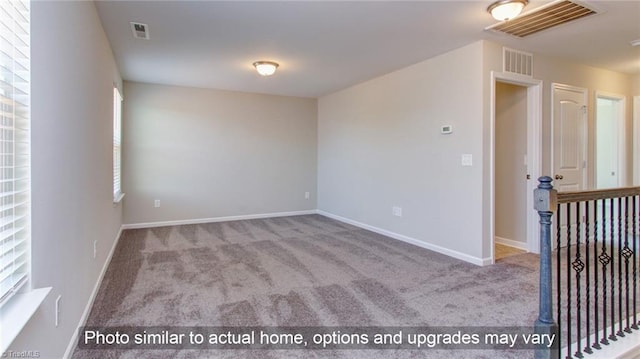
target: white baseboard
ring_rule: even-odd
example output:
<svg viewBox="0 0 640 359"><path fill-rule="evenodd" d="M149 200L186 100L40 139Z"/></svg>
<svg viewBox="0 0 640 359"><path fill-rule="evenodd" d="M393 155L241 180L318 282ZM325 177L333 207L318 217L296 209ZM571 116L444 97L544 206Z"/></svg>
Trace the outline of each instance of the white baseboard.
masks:
<svg viewBox="0 0 640 359"><path fill-rule="evenodd" d="M159 227L167 226L196 224L216 222L221 222L242 220L257 219L291 216L317 214L317 210L302 210L304 211L281 212L259 214L247 215L231 216L207 218L181 220L140 223L127 224L123 225L123 229L135 229Z"/></svg>
<svg viewBox="0 0 640 359"><path fill-rule="evenodd" d="M268 218L302 215L318 214L368 230L430 250L477 265L483 266L492 264L491 258L481 258L470 256L466 254L428 243L406 236L362 223L319 210L302 210L304 211L281 212L260 214L218 217L208 218L166 221L127 224L123 225L123 229L137 229L179 225L185 225L218 222Z"/></svg>
<svg viewBox="0 0 640 359"><path fill-rule="evenodd" d="M122 233L125 227L121 225L114 242L106 258L100 273L87 304L77 326L77 328L72 335L71 339L64 354L63 358L67 359L71 357L76 346L78 338L78 329L85 325L87 320L104 277Z"/></svg>
<svg viewBox="0 0 640 359"><path fill-rule="evenodd" d="M521 242L501 237L495 235L494 239L495 243L500 244L511 247L527 251L528 253L528 247L526 242Z"/></svg>
<svg viewBox="0 0 640 359"><path fill-rule="evenodd" d="M491 265L491 258L480 258L472 256L453 250L429 243L413 238L399 234L356 221L333 214L321 210L317 210L317 213L324 216L374 232L423 248L436 252L480 266Z"/></svg>

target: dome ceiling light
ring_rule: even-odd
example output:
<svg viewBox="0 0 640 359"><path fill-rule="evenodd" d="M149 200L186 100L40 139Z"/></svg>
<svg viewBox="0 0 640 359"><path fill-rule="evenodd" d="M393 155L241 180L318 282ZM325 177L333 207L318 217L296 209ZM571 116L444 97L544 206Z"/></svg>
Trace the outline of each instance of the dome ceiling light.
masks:
<svg viewBox="0 0 640 359"><path fill-rule="evenodd" d="M253 63L253 65L258 73L263 76L270 76L274 74L279 65L278 63L270 61L258 61Z"/></svg>
<svg viewBox="0 0 640 359"><path fill-rule="evenodd" d="M507 21L512 19L519 15L527 4L528 4L528 0L501 0L495 2L488 7L487 10L496 20L501 21Z"/></svg>

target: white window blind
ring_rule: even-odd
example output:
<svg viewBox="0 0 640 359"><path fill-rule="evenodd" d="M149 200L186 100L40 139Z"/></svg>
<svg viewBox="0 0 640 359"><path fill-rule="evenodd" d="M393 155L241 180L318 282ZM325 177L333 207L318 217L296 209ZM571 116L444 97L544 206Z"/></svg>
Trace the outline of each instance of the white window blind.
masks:
<svg viewBox="0 0 640 359"><path fill-rule="evenodd" d="M114 86L113 97L113 194L114 202L119 202L123 197L121 185L121 113L122 97L118 88Z"/></svg>
<svg viewBox="0 0 640 359"><path fill-rule="evenodd" d="M0 2L0 218L0 305L4 304L28 280L30 252L29 248L30 232L30 79L30 35L29 30L30 6L29 1L5 0Z"/></svg>

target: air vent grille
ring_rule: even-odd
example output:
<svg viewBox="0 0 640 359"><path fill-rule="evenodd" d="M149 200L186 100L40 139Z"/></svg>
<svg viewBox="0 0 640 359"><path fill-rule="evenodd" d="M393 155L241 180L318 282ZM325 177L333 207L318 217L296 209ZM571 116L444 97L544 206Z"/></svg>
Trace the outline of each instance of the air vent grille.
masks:
<svg viewBox="0 0 640 359"><path fill-rule="evenodd" d="M486 29L505 33L519 37L525 37L556 26L582 18L596 14L596 11L578 3L566 0L561 0L539 8L509 21L505 21L489 27Z"/></svg>
<svg viewBox="0 0 640 359"><path fill-rule="evenodd" d="M503 50L503 72L524 75L529 77L533 77L533 55L529 53L516 50L504 47Z"/></svg>
<svg viewBox="0 0 640 359"><path fill-rule="evenodd" d="M149 36L148 25L146 24L134 22L130 22L131 26L131 28L134 38L139 39L145 39L147 40L151 38Z"/></svg>

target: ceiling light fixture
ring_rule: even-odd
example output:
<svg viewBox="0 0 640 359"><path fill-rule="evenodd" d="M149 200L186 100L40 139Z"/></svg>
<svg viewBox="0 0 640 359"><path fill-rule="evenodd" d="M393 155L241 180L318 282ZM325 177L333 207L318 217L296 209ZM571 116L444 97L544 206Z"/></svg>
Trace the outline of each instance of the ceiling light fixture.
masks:
<svg viewBox="0 0 640 359"><path fill-rule="evenodd" d="M270 76L274 74L279 65L278 63L269 61L258 61L253 63L253 65L256 69L259 74L263 76Z"/></svg>
<svg viewBox="0 0 640 359"><path fill-rule="evenodd" d="M495 2L488 7L487 10L496 20L501 21L507 21L512 19L519 15L524 8L528 4L528 0L501 0Z"/></svg>

